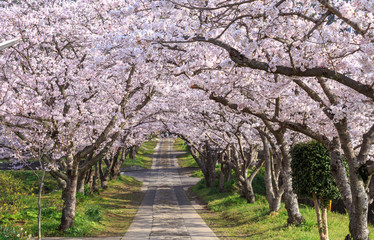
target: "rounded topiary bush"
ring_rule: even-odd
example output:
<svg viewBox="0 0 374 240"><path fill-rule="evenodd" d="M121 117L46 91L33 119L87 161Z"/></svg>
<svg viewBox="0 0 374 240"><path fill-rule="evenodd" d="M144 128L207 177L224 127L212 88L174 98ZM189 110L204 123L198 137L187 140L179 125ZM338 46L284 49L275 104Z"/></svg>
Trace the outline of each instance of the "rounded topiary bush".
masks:
<svg viewBox="0 0 374 240"><path fill-rule="evenodd" d="M327 149L320 143L316 141L311 141L306 143L300 143L293 146L290 151L292 159L291 163L293 183L292 184L294 192L300 197L311 198L313 192L316 194L317 198L323 201L337 199L340 195L335 182L330 172L330 158Z"/></svg>
<svg viewBox="0 0 374 240"><path fill-rule="evenodd" d="M290 152L292 159L291 163L292 175L292 186L295 193L301 197L312 198L313 200L317 216L318 227L321 240L328 240L327 208L329 200L337 199L340 195L335 182L330 172L330 158L327 149L320 143L316 141L309 141L311 142L297 144L292 147Z"/></svg>

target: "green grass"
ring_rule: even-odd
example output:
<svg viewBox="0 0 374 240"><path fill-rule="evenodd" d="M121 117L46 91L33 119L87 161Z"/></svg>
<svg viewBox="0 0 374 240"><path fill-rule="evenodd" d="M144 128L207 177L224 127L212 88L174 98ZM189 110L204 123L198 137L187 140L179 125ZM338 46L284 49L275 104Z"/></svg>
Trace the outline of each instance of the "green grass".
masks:
<svg viewBox="0 0 374 240"><path fill-rule="evenodd" d="M39 183L37 177L32 171L26 170L10 170L8 171L0 171L0 174L5 173L11 174L14 178L22 182L22 187L24 191L29 192L36 194L38 193L39 185ZM44 183L43 194L48 193L49 193L58 189L59 187L57 183L54 179L50 174L46 173ZM39 170L35 172L41 177L43 172Z"/></svg>
<svg viewBox="0 0 374 240"><path fill-rule="evenodd" d="M120 236L124 234L130 225L143 198L143 193L139 191L142 183L130 177L121 175L118 180L109 182L109 188L100 192L100 195L89 196L77 193L76 217L74 227L68 229L63 236L57 229L60 223L63 204L61 197L61 191L55 191L42 197L42 228L43 236L60 236L71 237L94 236L102 237L107 236ZM34 236L37 235L37 195L22 195L25 205L16 214L10 215L0 223L0 228L12 228L16 229L21 227Z"/></svg>
<svg viewBox="0 0 374 240"><path fill-rule="evenodd" d="M154 152L154 148L156 147L157 143L158 142L156 138L152 138L151 140L142 144L138 150L135 156L135 158L134 165L139 166L143 168L150 169L152 165L152 155ZM121 167L129 167L133 165L133 159L131 159L127 156L124 163Z"/></svg>
<svg viewBox="0 0 374 240"><path fill-rule="evenodd" d="M182 139L178 138L174 141L173 146L173 148L177 151L182 152L184 152L177 155L179 165L184 168L189 167L199 167L195 160L194 159L189 152L189 150L187 144L184 144L184 142Z"/></svg>
<svg viewBox="0 0 374 240"><path fill-rule="evenodd" d="M193 193L200 199L207 203L208 210L202 210L199 213L208 225L217 235L221 239L252 239L257 240L267 239L284 240L288 239L299 240L318 240L319 237L315 212L314 208L303 205L300 206L300 211L307 222L298 227L292 226L287 226L287 214L283 203L281 209L277 214L269 215L269 208L265 196L263 195L264 191L263 172L256 176L254 183L254 189L256 193L256 202L253 204L249 204L235 192L235 186L226 189L232 189L232 192L219 193L218 188L212 189L206 188L203 180L193 187ZM348 226L349 220L347 215L330 212L328 214L329 240L344 239L348 232ZM374 228L370 225L370 238L374 238Z"/></svg>

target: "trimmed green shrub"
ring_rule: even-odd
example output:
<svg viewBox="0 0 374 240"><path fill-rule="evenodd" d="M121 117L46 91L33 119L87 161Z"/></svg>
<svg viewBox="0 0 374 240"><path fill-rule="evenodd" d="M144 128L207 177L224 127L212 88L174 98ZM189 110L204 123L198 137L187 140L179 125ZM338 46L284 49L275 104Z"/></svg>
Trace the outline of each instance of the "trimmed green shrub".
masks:
<svg viewBox="0 0 374 240"><path fill-rule="evenodd" d="M316 141L311 141L307 143L300 143L293 146L290 151L292 159L291 163L293 183L292 184L294 192L300 197L307 198L311 198L313 193L324 203L329 200L339 199L340 195L335 182L330 172L330 158L327 149L320 143Z"/></svg>
<svg viewBox="0 0 374 240"><path fill-rule="evenodd" d="M301 197L312 198L313 200L317 216L318 227L321 240L328 240L327 208L329 200L337 199L340 195L335 182L330 172L330 158L327 149L320 143L316 141L311 141L307 143L300 143L292 147L290 152L292 157L291 165L292 171L292 186L295 193Z"/></svg>

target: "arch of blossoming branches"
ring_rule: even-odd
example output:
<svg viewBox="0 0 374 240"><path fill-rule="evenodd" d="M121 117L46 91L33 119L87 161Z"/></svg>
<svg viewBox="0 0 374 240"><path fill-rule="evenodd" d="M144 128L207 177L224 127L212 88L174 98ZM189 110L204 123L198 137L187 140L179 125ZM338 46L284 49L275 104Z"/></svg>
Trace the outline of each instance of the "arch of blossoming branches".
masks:
<svg viewBox="0 0 374 240"><path fill-rule="evenodd" d="M254 201L251 195L251 176L246 176L237 163L253 164L258 147L263 149L266 174L267 197L271 211L278 211L280 198L284 196L290 223L298 224L303 221L291 186L289 146L297 142L313 138L328 148L331 158L331 168L350 218L350 233L353 239L368 239L367 215L370 198L366 191L374 170L372 159L374 132L373 116L374 82L373 78L374 58L374 3L369 0L309 0L305 1L285 0L274 1L240 0L226 1L135 1L101 0L57 1L6 1L0 3L1 40L20 38L19 44L0 52L0 101L1 143L2 151L21 161L26 161L29 154L41 159L52 173L66 188L61 230L69 228L74 222L75 194L86 173L99 161L144 141L149 134L166 130L179 135L189 143L195 156L207 179L214 179L213 163L220 161L239 172L243 172L241 183L248 202ZM281 176L283 185L273 184ZM348 162L348 175L342 160Z"/></svg>

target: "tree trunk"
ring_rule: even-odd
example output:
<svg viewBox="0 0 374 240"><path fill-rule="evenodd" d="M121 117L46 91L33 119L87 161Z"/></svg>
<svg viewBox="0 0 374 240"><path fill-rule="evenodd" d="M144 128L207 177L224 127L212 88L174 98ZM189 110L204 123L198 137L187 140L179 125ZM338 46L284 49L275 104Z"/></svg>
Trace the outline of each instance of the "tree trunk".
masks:
<svg viewBox="0 0 374 240"><path fill-rule="evenodd" d="M250 181L247 177L247 169L244 167L243 169L241 164L240 166L238 163L237 163L236 162L235 169L237 178L237 182L239 189L239 195L247 200L247 203L254 203L255 201L255 196L252 185L252 181Z"/></svg>
<svg viewBox="0 0 374 240"><path fill-rule="evenodd" d="M208 176L209 178L209 182L210 188L214 188L215 183L216 179L216 175L215 166L210 166L212 167L208 168L208 172L209 172Z"/></svg>
<svg viewBox="0 0 374 240"><path fill-rule="evenodd" d="M340 149L340 143L338 138L334 138L332 142L331 141L330 146L327 146L331 160L330 166L330 170L333 177L334 178L338 188L341 195L342 200L349 214L351 213L352 195L350 185L346 170Z"/></svg>
<svg viewBox="0 0 374 240"><path fill-rule="evenodd" d="M92 191L91 195L92 194L95 192L99 193L99 190L97 182L99 176L97 175L99 175L98 170L98 163L96 163L95 168L93 180L92 187Z"/></svg>
<svg viewBox="0 0 374 240"><path fill-rule="evenodd" d="M209 141L206 141L204 147L200 148L196 146L195 146L189 142L191 144L190 151L191 154L194 159L199 166L201 170L204 175L204 178L206 182L206 186L210 188L213 188L216 180L216 172L215 168L219 157L217 152L213 152L209 145Z"/></svg>
<svg viewBox="0 0 374 240"><path fill-rule="evenodd" d="M358 160L355 153L348 128L348 124L346 119L344 119L339 122L335 123L335 127L338 131L340 143L349 167L349 174L350 185L352 197L352 202L350 210L350 219L349 228L351 236L354 240L369 240L369 233L367 220L368 214L368 204L369 204L365 181L369 179L364 179L359 170L359 164L364 164L367 160L367 154L365 157L366 159L362 159Z"/></svg>
<svg viewBox="0 0 374 240"><path fill-rule="evenodd" d="M254 193L252 184L255 177L258 174L264 163L264 161L260 161L262 162L259 162L255 169L252 172L248 178L247 177L247 171L248 171L245 167L242 171L246 174L243 175L246 177L244 182L245 188L245 194L244 192L245 198L246 198L248 203L254 203L255 201L255 193ZM252 157L256 157L257 159L257 148L254 156ZM253 162L252 159L251 162Z"/></svg>
<svg viewBox="0 0 374 240"><path fill-rule="evenodd" d="M326 233L325 232L322 219L321 212L318 201L317 197L315 193L312 193L312 194L314 205L316 212L318 227L319 234L320 236L320 240L328 240L328 236L324 234ZM326 226L327 228L327 225Z"/></svg>
<svg viewBox="0 0 374 240"><path fill-rule="evenodd" d="M300 213L296 194L293 192L292 185L291 171L290 160L289 156L285 156L287 157L283 157L282 166L283 170L282 177L283 183L285 187L284 197L285 203L285 207L287 211L288 215L288 221L287 219L288 224L293 224L297 226L298 225L305 221L305 220Z"/></svg>
<svg viewBox="0 0 374 240"><path fill-rule="evenodd" d="M286 143L284 139L284 129L279 130L281 131L276 131L272 132L276 139L277 143L280 148L282 159L282 171L281 176L282 180L282 184L284 184L284 193L283 197L284 199L285 205L288 215L288 221L287 219L288 224L293 224L297 226L305 221L305 220L300 213L296 194L293 191L292 187L291 166L291 159L289 155Z"/></svg>
<svg viewBox="0 0 374 240"><path fill-rule="evenodd" d="M75 218L76 197L78 178L78 163L74 162L66 172L66 174L68 177L66 192L64 200L64 207L62 211L62 215L61 222L59 229L60 231L64 232L68 229L73 226Z"/></svg>
<svg viewBox="0 0 374 240"><path fill-rule="evenodd" d="M328 234L328 229L327 214L327 208L328 207L324 206L322 208L322 223L323 231L323 235L327 237L326 238L327 240L329 239Z"/></svg>
<svg viewBox="0 0 374 240"><path fill-rule="evenodd" d="M228 166L227 164L227 174L224 175L227 175L226 180L226 182L230 182L231 181L232 173L232 169L229 164Z"/></svg>
<svg viewBox="0 0 374 240"><path fill-rule="evenodd" d="M126 156L126 153L124 148L121 148L117 151L120 151L115 155L118 157L115 157L116 161L112 164L112 167L110 173L110 179L115 181L120 174L120 169L122 165L125 160Z"/></svg>
<svg viewBox="0 0 374 240"><path fill-rule="evenodd" d="M204 149L200 151L194 146L190 148L191 155L192 155L196 162L199 166L204 176L204 178L206 182L206 186L213 189L216 178L216 175L215 166L218 159L213 159L212 156L208 143L206 142Z"/></svg>
<svg viewBox="0 0 374 240"><path fill-rule="evenodd" d="M219 181L219 190L220 192L224 192L225 180L224 165L225 164L221 163L221 169Z"/></svg>
<svg viewBox="0 0 374 240"><path fill-rule="evenodd" d="M273 199L272 203L269 206L269 208L270 214L274 214L274 213L278 212L281 206L281 201L283 194L279 194Z"/></svg>
<svg viewBox="0 0 374 240"><path fill-rule="evenodd" d="M135 153L135 147L131 147L129 150L129 157L132 161L134 159L136 154Z"/></svg>
<svg viewBox="0 0 374 240"><path fill-rule="evenodd" d="M93 174L93 167L91 167L87 172L85 175L84 179L84 183L89 185L89 184L92 180L94 172Z"/></svg>
<svg viewBox="0 0 374 240"><path fill-rule="evenodd" d="M46 171L44 167L43 166L42 177L40 180L40 183L38 197L38 240L41 240L42 238L41 222L42 214L42 205L41 201L42 193L44 185L45 173Z"/></svg>
<svg viewBox="0 0 374 240"><path fill-rule="evenodd" d="M103 173L102 166L102 160L100 160L99 163L99 173L101 182L101 186L103 189L107 189L108 187L108 175Z"/></svg>
<svg viewBox="0 0 374 240"><path fill-rule="evenodd" d="M273 176L275 176L273 164L272 157L270 154L270 148L269 143L265 135L264 134L260 134L263 144L264 153L265 169L265 176L264 176L266 192L267 202L268 200L270 214L279 211L279 210L281 206L281 199L283 195L284 189L284 188L279 186L279 182L277 178L273 179Z"/></svg>
<svg viewBox="0 0 374 240"><path fill-rule="evenodd" d="M214 188L215 177L212 176L212 171L209 169L205 169L205 171L203 171L205 182L206 180L206 187L210 188ZM214 182L213 180L214 178Z"/></svg>
<svg viewBox="0 0 374 240"><path fill-rule="evenodd" d="M237 183L239 191L239 193L240 197L241 197L245 198L244 189L242 182L237 178Z"/></svg>
<svg viewBox="0 0 374 240"><path fill-rule="evenodd" d="M84 194L84 185L85 175L81 176L83 177L78 177L77 188L77 192L82 193L80 194Z"/></svg>
<svg viewBox="0 0 374 240"><path fill-rule="evenodd" d="M86 179L87 180L86 184L87 183L89 189L89 193L87 194L92 195L93 195L93 183L95 171L94 172L93 166L87 174L88 175Z"/></svg>
<svg viewBox="0 0 374 240"><path fill-rule="evenodd" d="M243 183L244 189L243 187L244 192L243 192L244 194L245 199L246 197L247 203L255 203L255 194L253 190L252 183L252 182L247 179L246 180L244 185Z"/></svg>
<svg viewBox="0 0 374 240"><path fill-rule="evenodd" d="M266 193L266 197L269 205L270 212L271 212L275 211L272 209L273 203L273 201L275 197L275 195L272 182L272 177L271 170L272 172L271 163L272 165L269 153L269 149L266 148L269 146L265 146L265 142L264 144L264 149L265 169L265 173L264 177Z"/></svg>
<svg viewBox="0 0 374 240"><path fill-rule="evenodd" d="M91 187L92 185L93 178L94 174L94 167L89 168L91 169L86 173L85 181L85 185L86 184Z"/></svg>
<svg viewBox="0 0 374 240"><path fill-rule="evenodd" d="M214 184L216 179L215 162L214 163L214 164L211 163L212 159L204 159L203 157L204 165L201 166L203 167L200 167L204 176L204 178L206 182L206 186L210 188L214 188Z"/></svg>
<svg viewBox="0 0 374 240"><path fill-rule="evenodd" d="M217 152L212 151L208 142L209 141L206 141L205 146L206 155L205 162L206 170L207 174L207 178L206 179L210 182L206 184L210 186L207 187L213 188L216 180L216 169L215 171L216 164L218 160Z"/></svg>
<svg viewBox="0 0 374 240"><path fill-rule="evenodd" d="M369 233L367 221L368 211L368 203L369 205L368 199L367 192L366 194L364 183L360 176L357 177L358 173L351 173L350 177L351 185L352 195L355 196L352 200L351 212L350 217L349 228L351 236L355 240L369 240Z"/></svg>

